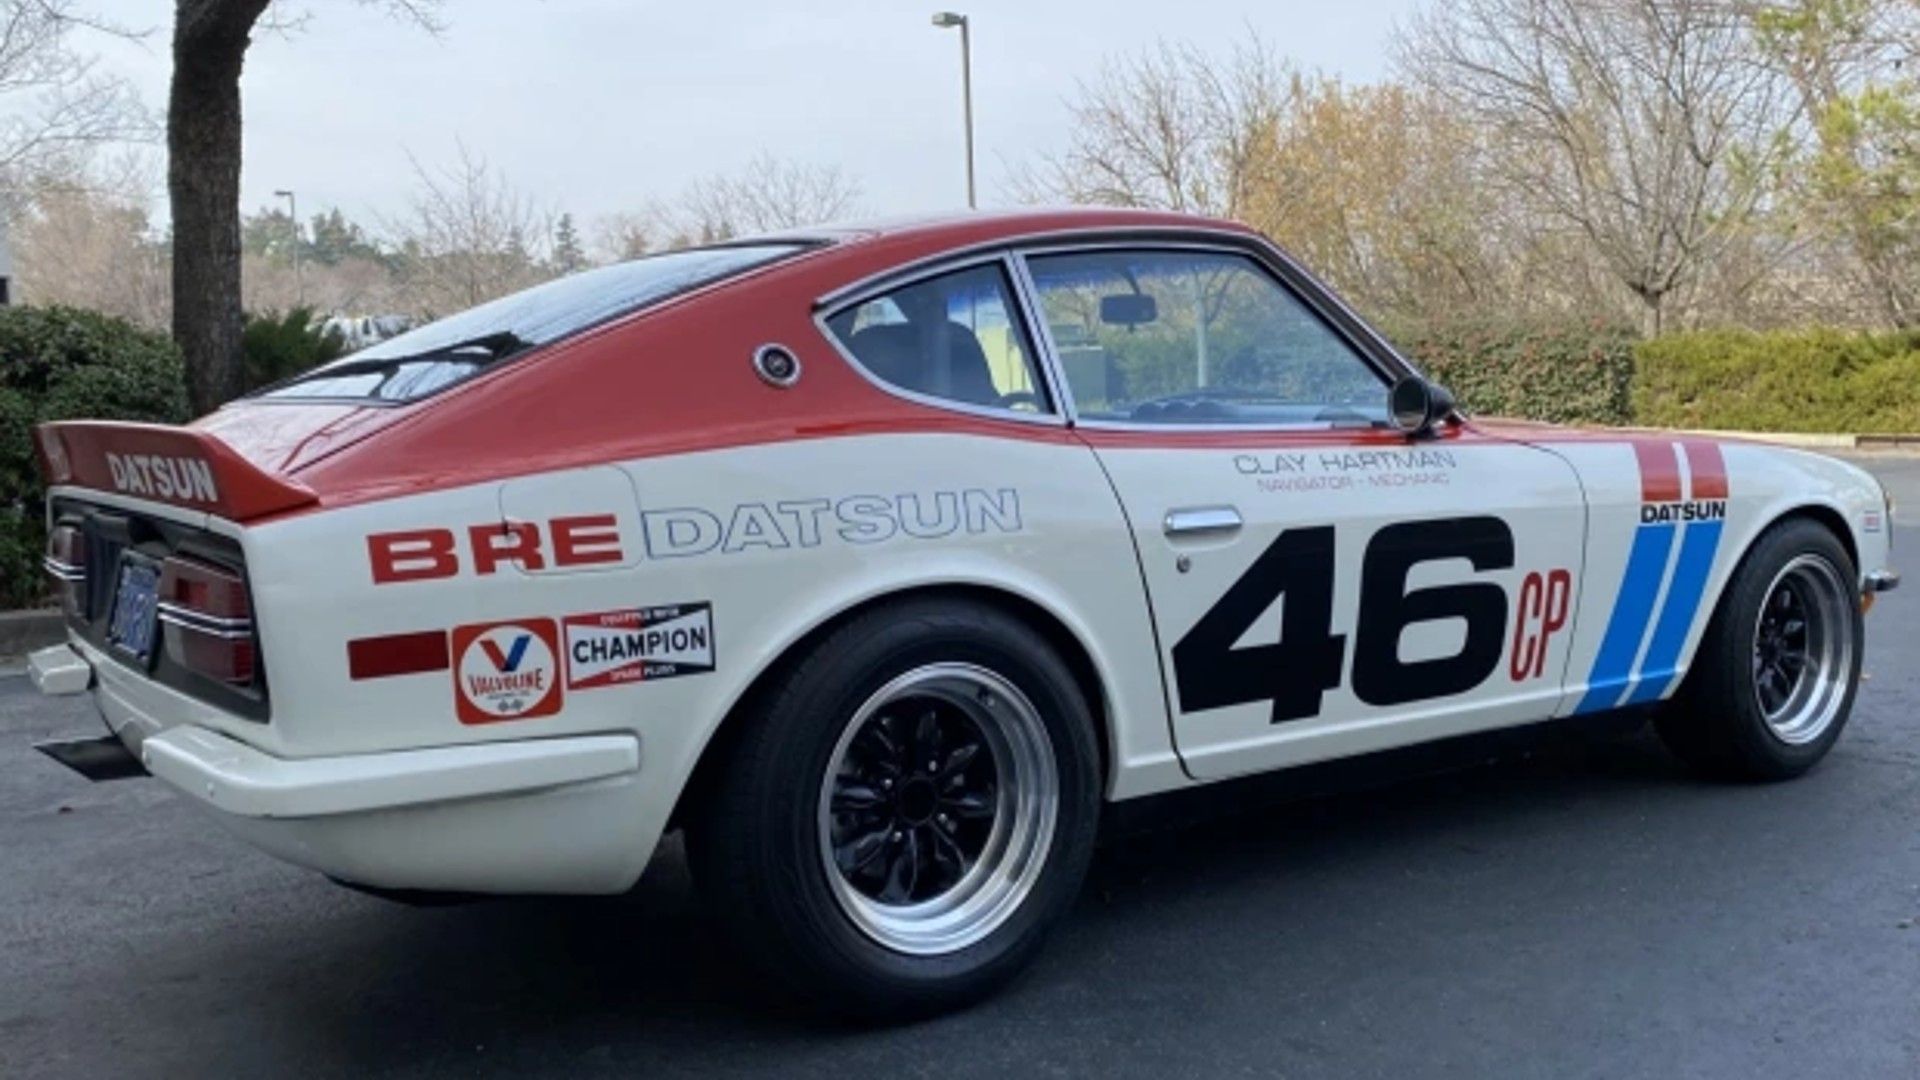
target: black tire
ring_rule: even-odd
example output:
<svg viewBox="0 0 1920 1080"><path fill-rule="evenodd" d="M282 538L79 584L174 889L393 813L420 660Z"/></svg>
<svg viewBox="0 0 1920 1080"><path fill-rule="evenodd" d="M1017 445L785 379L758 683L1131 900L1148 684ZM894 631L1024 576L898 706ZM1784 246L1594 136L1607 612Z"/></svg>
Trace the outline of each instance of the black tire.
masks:
<svg viewBox="0 0 1920 1080"><path fill-rule="evenodd" d="M1100 810L1099 758L1092 717L1073 674L1044 637L1006 611L979 602L931 597L904 601L863 613L835 630L776 676L729 752L687 828L690 863L703 902L737 953L759 966L811 1008L861 1020L905 1019L957 1008L983 997L1025 968L1076 896L1091 858ZM1022 695L1028 744L1037 750L1040 730L1051 753L1057 800L1045 856L1026 860L1018 873L1030 884L983 937L951 951L915 955L883 944L854 920L858 901L846 899L855 877L831 878L829 833L843 819L830 815L827 770L851 754L852 720L882 692L929 671L988 671ZM858 813L902 814L909 778L902 782L890 809ZM935 826L925 820L905 827L914 837ZM894 722L875 712L869 724Z"/></svg>
<svg viewBox="0 0 1920 1080"><path fill-rule="evenodd" d="M1655 714L1656 729L1667 746L1684 761L1705 774L1726 779L1769 782L1799 776L1819 762L1838 739L1850 715L1858 684L1863 638L1857 572L1851 556L1830 529L1810 519L1793 518L1772 527L1754 542L1729 582L1679 693ZM1784 712L1770 722L1762 693L1779 695L1777 680L1766 692L1761 689L1765 634L1761 626L1762 606L1779 600L1779 586L1804 567L1816 583L1830 577L1843 592L1821 610L1836 651L1808 649L1825 657L1823 675L1837 681L1820 697L1817 684L1809 688L1807 701L1823 703L1796 713L1781 703ZM1803 731L1782 722L1800 714L1809 718ZM1810 677L1824 665L1808 661L1804 666ZM1802 635L1819 620L1803 618ZM1826 589L1816 584L1803 587L1811 594ZM1795 680L1790 694L1799 695L1803 684Z"/></svg>

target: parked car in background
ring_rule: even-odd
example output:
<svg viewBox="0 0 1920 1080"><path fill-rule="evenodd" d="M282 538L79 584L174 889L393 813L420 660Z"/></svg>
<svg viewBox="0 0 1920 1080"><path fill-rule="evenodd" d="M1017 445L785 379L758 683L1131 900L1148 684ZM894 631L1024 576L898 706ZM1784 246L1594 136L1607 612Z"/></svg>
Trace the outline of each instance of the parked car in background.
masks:
<svg viewBox="0 0 1920 1080"><path fill-rule="evenodd" d="M326 317L321 324L321 332L337 334L349 352L357 351L402 333L411 327L411 320L401 315L346 315L336 314Z"/></svg>

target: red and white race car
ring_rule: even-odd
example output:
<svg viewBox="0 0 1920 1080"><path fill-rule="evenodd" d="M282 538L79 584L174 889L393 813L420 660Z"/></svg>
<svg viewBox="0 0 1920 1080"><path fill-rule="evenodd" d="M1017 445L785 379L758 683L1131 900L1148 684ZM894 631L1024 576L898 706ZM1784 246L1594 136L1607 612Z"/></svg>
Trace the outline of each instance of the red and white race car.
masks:
<svg viewBox="0 0 1920 1080"><path fill-rule="evenodd" d="M1077 892L1105 803L1551 719L1658 703L1658 730L1685 759L1724 774L1771 779L1805 771L1833 745L1853 703L1871 594L1889 587L1887 497L1861 469L1807 453L1689 437L1475 422L1294 261L1235 224L1143 211L1001 213L771 237L649 257L565 278L405 333L177 428L81 421L39 428L52 528L48 564L66 599L70 642L32 657L32 676L47 693L92 692L114 736L154 773L259 848L365 889L610 894L633 886L667 828L684 826L697 883L741 950L840 1009L931 1010L980 994L1024 964Z"/></svg>

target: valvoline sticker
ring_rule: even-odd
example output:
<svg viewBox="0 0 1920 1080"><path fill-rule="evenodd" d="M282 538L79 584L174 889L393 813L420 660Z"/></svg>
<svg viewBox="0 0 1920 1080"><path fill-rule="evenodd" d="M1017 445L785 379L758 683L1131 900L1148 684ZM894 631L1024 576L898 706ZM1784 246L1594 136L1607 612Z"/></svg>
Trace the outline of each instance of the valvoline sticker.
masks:
<svg viewBox="0 0 1920 1080"><path fill-rule="evenodd" d="M553 619L539 618L459 626L453 630L452 645L457 718L465 725L536 718L558 713L563 705L563 691L559 671L558 631Z"/></svg>

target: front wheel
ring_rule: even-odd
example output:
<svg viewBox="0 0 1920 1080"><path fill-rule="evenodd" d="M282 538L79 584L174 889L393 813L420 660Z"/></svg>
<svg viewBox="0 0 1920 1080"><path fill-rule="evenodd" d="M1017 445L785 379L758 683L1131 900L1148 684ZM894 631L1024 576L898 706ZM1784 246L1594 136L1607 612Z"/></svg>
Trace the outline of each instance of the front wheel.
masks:
<svg viewBox="0 0 1920 1080"><path fill-rule="evenodd" d="M1657 730L1670 748L1690 764L1716 775L1752 780L1784 779L1802 774L1824 757L1844 729L1858 687L1863 638L1857 574L1851 558L1831 531L1812 520L1794 519L1774 527L1757 540L1731 579L1680 693L1657 714Z"/></svg>
<svg viewBox="0 0 1920 1080"><path fill-rule="evenodd" d="M1098 758L1089 711L1073 675L1043 636L998 608L953 599L894 604L852 619L788 668L736 744L689 831L691 863L703 895L739 951L821 1008L870 1018L922 1014L962 1005L1010 978L1036 954L1045 933L1072 901L1087 867L1099 809Z"/></svg>

